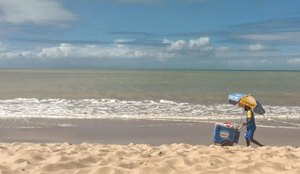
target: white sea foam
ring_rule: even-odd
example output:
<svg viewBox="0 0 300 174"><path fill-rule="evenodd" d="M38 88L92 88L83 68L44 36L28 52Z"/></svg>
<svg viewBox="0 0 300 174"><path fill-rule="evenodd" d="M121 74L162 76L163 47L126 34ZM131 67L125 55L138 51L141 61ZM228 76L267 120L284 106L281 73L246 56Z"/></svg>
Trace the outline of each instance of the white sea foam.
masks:
<svg viewBox="0 0 300 174"><path fill-rule="evenodd" d="M137 119L160 120L176 120L199 121L222 120L232 120L240 119L243 114L242 109L228 104L202 105L200 104L182 103L164 100L156 101L147 100L139 101L130 101L114 99L83 99L79 100L57 99L44 99L40 100L35 98L15 98L17 99L5 100L0 100L0 118L55 118L70 119L74 118L87 119ZM273 120L288 119L300 119L300 106L264 106L266 113L264 116L255 115L257 119L269 119Z"/></svg>

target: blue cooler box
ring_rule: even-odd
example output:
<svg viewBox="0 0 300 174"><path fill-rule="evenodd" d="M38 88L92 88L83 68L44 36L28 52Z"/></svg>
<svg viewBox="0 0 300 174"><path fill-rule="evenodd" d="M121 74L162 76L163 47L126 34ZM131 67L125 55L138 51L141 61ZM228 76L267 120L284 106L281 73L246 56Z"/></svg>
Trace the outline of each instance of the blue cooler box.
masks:
<svg viewBox="0 0 300 174"><path fill-rule="evenodd" d="M238 143L239 139L240 133L238 130L237 126L231 123L216 123L215 126L213 135L213 139L215 143L221 143L219 144L228 143Z"/></svg>

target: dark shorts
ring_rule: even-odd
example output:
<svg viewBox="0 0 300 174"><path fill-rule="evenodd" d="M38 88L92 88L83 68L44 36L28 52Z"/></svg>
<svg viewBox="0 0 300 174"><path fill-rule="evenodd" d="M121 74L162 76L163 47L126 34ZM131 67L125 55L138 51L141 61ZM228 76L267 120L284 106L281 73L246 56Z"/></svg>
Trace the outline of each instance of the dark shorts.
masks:
<svg viewBox="0 0 300 174"><path fill-rule="evenodd" d="M252 129L247 129L246 134L245 132L244 136L247 140L252 141L253 139L254 133L256 129L254 128L250 128Z"/></svg>

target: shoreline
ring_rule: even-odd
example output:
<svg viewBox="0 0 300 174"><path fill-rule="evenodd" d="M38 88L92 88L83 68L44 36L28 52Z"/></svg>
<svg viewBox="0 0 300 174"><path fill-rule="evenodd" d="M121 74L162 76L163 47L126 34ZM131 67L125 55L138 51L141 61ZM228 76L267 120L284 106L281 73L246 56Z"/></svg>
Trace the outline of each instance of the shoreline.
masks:
<svg viewBox="0 0 300 174"><path fill-rule="evenodd" d="M124 145L132 143L137 144L143 144L156 145L178 143L182 143L194 145L209 145L213 144L212 137L214 127L214 123L190 122L141 120L97 119L29 119L21 121L17 119L12 120L8 119L0 119L0 141L4 143L23 142L46 143L59 143L68 142L78 144L85 142L91 143L110 144L119 144ZM258 127L255 133L254 138L265 145L272 146L300 146L300 141L297 137L300 131L299 129L277 128L272 128ZM238 145L245 146L244 136L245 128L242 128L239 143ZM35 127L35 126L43 123L43 127ZM16 126L22 127L23 124L28 127L18 128ZM33 127L28 126L29 122Z"/></svg>

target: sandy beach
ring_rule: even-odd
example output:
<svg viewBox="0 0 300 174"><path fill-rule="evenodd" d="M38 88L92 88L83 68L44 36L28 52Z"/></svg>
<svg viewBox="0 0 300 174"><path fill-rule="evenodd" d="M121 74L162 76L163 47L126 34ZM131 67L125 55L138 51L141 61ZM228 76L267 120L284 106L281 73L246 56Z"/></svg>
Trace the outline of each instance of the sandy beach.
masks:
<svg viewBox="0 0 300 174"><path fill-rule="evenodd" d="M151 146L144 144L117 145L93 144L86 143L78 144L61 143L55 144L21 143L8 144L2 143L0 146L0 164L1 173L83 173L93 173L97 174L116 173L134 173L138 174L143 173L147 174L160 173L243 173L296 173L300 173L300 149L288 146L282 147L276 147L268 146L260 148L249 148L238 146L233 147L207 146L183 144L169 144L157 146Z"/></svg>
<svg viewBox="0 0 300 174"><path fill-rule="evenodd" d="M258 128L255 138L268 146L262 147L245 147L244 139L241 135L239 144L229 147L224 147L213 145L212 140L212 133L214 124L204 123L161 121L130 120L56 120L52 119L47 121L51 125L68 122L68 126L62 127L54 126L39 128L14 128L9 125L22 124L20 121L2 120L0 152L0 173L99 173L103 174L112 173L210 173L300 173L300 152L298 136L299 130L291 129ZM43 121L34 118L31 123Z"/></svg>

